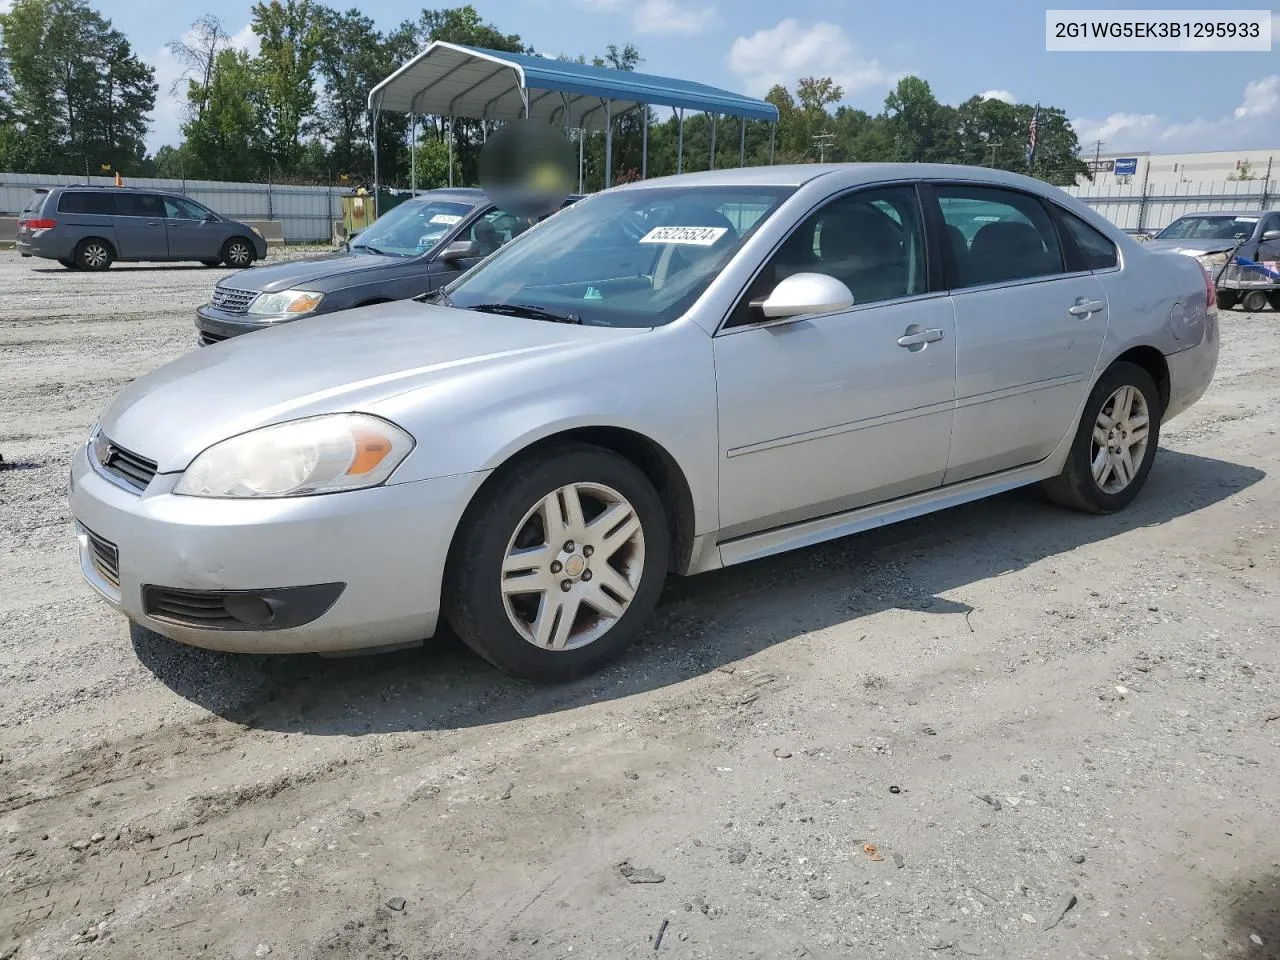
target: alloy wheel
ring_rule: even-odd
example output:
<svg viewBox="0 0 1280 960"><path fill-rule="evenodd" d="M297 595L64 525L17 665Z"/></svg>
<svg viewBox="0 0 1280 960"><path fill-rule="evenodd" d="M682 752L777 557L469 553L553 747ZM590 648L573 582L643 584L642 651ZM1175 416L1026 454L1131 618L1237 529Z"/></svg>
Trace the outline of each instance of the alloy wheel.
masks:
<svg viewBox="0 0 1280 960"><path fill-rule="evenodd" d="M85 265L92 269L97 269L102 267L108 261L109 253L103 245L98 243L91 243L84 248L82 255L82 259Z"/></svg>
<svg viewBox="0 0 1280 960"><path fill-rule="evenodd" d="M1092 476L1103 493L1116 494L1127 488L1137 474L1147 455L1150 424L1150 413L1147 401L1142 392L1133 386L1125 385L1114 391L1099 411L1094 425L1091 450Z"/></svg>
<svg viewBox="0 0 1280 960"><path fill-rule="evenodd" d="M228 250L228 259L233 265L240 266L244 266L248 265L251 255L249 248L243 243L233 243Z"/></svg>
<svg viewBox="0 0 1280 960"><path fill-rule="evenodd" d="M637 592L644 567L645 534L635 507L618 491L599 483L572 483L551 492L526 513L508 543L502 567L501 592L507 619L522 638L540 649L573 651L599 639L623 617Z"/></svg>

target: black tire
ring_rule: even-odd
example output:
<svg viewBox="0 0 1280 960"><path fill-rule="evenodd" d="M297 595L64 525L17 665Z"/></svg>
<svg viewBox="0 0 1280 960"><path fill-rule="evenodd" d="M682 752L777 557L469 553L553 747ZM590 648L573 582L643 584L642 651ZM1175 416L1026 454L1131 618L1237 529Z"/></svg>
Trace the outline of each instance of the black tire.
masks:
<svg viewBox="0 0 1280 960"><path fill-rule="evenodd" d="M1247 292L1242 296L1240 301L1244 310L1248 312L1259 312L1265 309L1268 304L1268 297L1266 292L1261 290L1253 290Z"/></svg>
<svg viewBox="0 0 1280 960"><path fill-rule="evenodd" d="M1140 366L1126 362L1116 362L1097 381L1083 410L1080 422L1062 473L1041 485L1051 500L1063 506L1084 512L1099 514L1115 512L1127 506L1138 494L1145 483L1153 464L1158 446L1160 422L1163 414L1158 388L1150 374ZM1141 394L1148 415L1146 444L1131 477L1123 488L1109 492L1094 478L1093 465L1096 453L1094 430L1099 418L1118 390L1127 386ZM1104 484L1112 476L1109 468L1103 477Z"/></svg>
<svg viewBox="0 0 1280 960"><path fill-rule="evenodd" d="M1268 294L1268 300L1272 309L1280 312L1280 291L1273 291Z"/></svg>
<svg viewBox="0 0 1280 960"><path fill-rule="evenodd" d="M222 260L205 260L201 261L202 265L209 268L213 268L218 267L222 265Z"/></svg>
<svg viewBox="0 0 1280 960"><path fill-rule="evenodd" d="M79 269L79 265L74 260L64 259L60 259L58 262L65 268L71 270L75 270Z"/></svg>
<svg viewBox="0 0 1280 960"><path fill-rule="evenodd" d="M115 260L116 254L111 244L107 241L100 238L91 237L83 240L77 245L74 254L74 261L80 269L91 271L100 271L108 269Z"/></svg>
<svg viewBox="0 0 1280 960"><path fill-rule="evenodd" d="M455 538L445 579L444 614L450 625L470 648L503 671L518 677L543 682L563 682L590 673L621 654L637 635L657 603L668 570L669 536L666 517L659 497L646 476L627 459L593 445L574 443L545 450L509 467L471 504ZM543 533L540 519L521 522L545 497L571 484L596 484L608 488L627 500L639 521L644 552L634 596L614 622L600 636L573 649L554 650L538 646L517 631L502 594L503 566L509 543L532 529L535 542ZM604 622L589 605L582 605L571 625L579 637ZM534 617L545 602L530 595L509 601ZM571 589L584 588L591 575L589 567ZM583 515L589 523L589 498L584 497ZM590 552L576 545L578 559ZM558 573L568 576L568 559Z"/></svg>
<svg viewBox="0 0 1280 960"><path fill-rule="evenodd" d="M1216 299L1219 307L1224 310L1230 310L1236 305L1239 299L1235 291L1225 290L1218 290Z"/></svg>
<svg viewBox="0 0 1280 960"><path fill-rule="evenodd" d="M221 262L230 268L241 269L249 267L256 258L255 247L251 241L243 237L237 238L233 237L225 242L221 252Z"/></svg>

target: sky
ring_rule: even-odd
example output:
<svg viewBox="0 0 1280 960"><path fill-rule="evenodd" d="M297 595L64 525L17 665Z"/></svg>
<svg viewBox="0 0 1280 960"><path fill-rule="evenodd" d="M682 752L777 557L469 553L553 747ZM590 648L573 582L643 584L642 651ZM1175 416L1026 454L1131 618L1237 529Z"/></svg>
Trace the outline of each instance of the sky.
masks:
<svg viewBox="0 0 1280 960"><path fill-rule="evenodd" d="M1083 149L1091 153L1100 138L1102 153L1137 151L1163 152L1280 147L1280 15L1267 3L1232 2L1232 7L1273 10L1274 49L1270 52L1075 53L1045 51L1045 5L1018 0L970 0L965 4L928 0L787 0L504 0L472 0L482 17L508 33L517 33L541 53L599 54L610 44L634 43L645 60L639 69L761 96L778 81L793 88L802 75L831 76L843 87L847 104L877 113L890 87L904 74L926 78L939 100L956 105L975 94L1062 107L1073 122ZM252 49L255 39L248 28L251 0L172 0L164 4L97 4L130 38L136 51L155 65L161 90L149 147L179 141L181 104L169 91L180 70L164 44L182 36L196 18L213 8L241 44ZM384 30L417 13L418 6L389 0L363 0L359 7ZM1206 8L1214 5L1126 0L1124 9Z"/></svg>

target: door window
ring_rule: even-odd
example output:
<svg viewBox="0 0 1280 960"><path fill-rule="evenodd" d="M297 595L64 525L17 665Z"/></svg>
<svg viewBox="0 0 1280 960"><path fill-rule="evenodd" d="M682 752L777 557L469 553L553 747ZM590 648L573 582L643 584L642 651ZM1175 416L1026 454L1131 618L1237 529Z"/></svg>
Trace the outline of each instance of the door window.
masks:
<svg viewBox="0 0 1280 960"><path fill-rule="evenodd" d="M166 214L165 206L160 197L156 195L127 193L121 193L116 196L117 210L118 214L124 216L156 218L165 218Z"/></svg>
<svg viewBox="0 0 1280 960"><path fill-rule="evenodd" d="M114 199L111 194L102 192L67 192L62 195L59 204L59 212L101 215L113 215L115 211Z"/></svg>
<svg viewBox="0 0 1280 960"><path fill-rule="evenodd" d="M952 286L960 288L1052 276L1064 272L1063 256L1053 224L1042 203L1035 197L1010 190L963 185L938 185L936 192L946 226L954 266Z"/></svg>
<svg viewBox="0 0 1280 960"><path fill-rule="evenodd" d="M171 219L197 220L202 221L206 219L208 211L191 201L185 198L166 196L163 201L167 217Z"/></svg>
<svg viewBox="0 0 1280 960"><path fill-rule="evenodd" d="M926 258L919 206L914 186L903 185L854 192L834 199L804 220L778 249L756 277L726 326L735 326L758 321L747 305L754 299L767 296L780 281L796 273L821 273L842 281L853 294L855 306L924 293L927 288Z"/></svg>
<svg viewBox="0 0 1280 960"><path fill-rule="evenodd" d="M1065 211L1059 210L1059 217L1074 246L1074 251L1069 251L1068 259L1072 270L1097 270L1117 267L1117 250L1113 243L1101 233L1078 217Z"/></svg>
<svg viewBox="0 0 1280 960"><path fill-rule="evenodd" d="M477 220L470 230L468 238L477 244L479 248L478 256L487 256L534 225L534 219L518 217L498 209L493 209Z"/></svg>

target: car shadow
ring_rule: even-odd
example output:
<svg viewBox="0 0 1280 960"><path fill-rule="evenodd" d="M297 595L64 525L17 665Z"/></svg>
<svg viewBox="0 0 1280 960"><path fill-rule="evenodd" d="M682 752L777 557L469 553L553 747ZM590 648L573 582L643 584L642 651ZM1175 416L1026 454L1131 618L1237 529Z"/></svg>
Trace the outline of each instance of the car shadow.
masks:
<svg viewBox="0 0 1280 960"><path fill-rule="evenodd" d="M1226 893L1230 906L1225 915L1227 940L1223 945L1228 953L1243 956L1280 957L1280 874L1272 873L1257 877L1248 877L1237 881Z"/></svg>
<svg viewBox="0 0 1280 960"><path fill-rule="evenodd" d="M232 269L220 264L215 267L207 267L199 262L187 263L158 263L154 264L136 263L122 263L116 262L106 271L98 272L103 275L110 275L122 272L166 272L211 271ZM52 267L33 267L31 272L46 274L88 274L96 271L76 270L60 266Z"/></svg>
<svg viewBox="0 0 1280 960"><path fill-rule="evenodd" d="M1163 450L1143 494L1126 510L1110 516L1086 516L1049 505L1033 487L810 548L695 577L670 579L651 626L620 661L595 675L564 685L542 686L506 677L472 654L446 631L417 650L335 660L309 656L264 656L225 654L185 647L133 625L132 642L141 662L176 693L227 719L254 728L325 735L345 735L452 728L495 723L633 695L679 683L797 636L889 609L910 609L942 616L968 615L970 608L940 595L1128 531L1162 524L1217 503L1263 479L1263 471L1225 461Z"/></svg>

